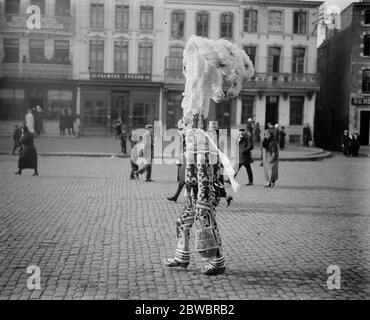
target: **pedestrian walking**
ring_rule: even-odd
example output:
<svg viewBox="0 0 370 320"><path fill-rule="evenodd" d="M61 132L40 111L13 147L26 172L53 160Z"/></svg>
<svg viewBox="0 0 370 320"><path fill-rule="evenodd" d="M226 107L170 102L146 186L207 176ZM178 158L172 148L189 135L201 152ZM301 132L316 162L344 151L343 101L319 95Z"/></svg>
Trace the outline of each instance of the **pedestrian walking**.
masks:
<svg viewBox="0 0 370 320"><path fill-rule="evenodd" d="M184 128L184 125L182 120L180 120L177 125L179 134L181 138L182 148L183 146L182 151L179 157L176 162L177 168L177 178L178 186L174 196L168 197L167 196L167 200L175 202L177 202L178 198L181 193L182 190L185 185L185 176L186 162L185 151L186 147L185 142L185 137L183 132Z"/></svg>
<svg viewBox="0 0 370 320"><path fill-rule="evenodd" d="M13 145L12 155L15 155L15 151L19 148L21 147L21 143L22 129L17 125L15 125L14 128L12 139L14 144Z"/></svg>
<svg viewBox="0 0 370 320"><path fill-rule="evenodd" d="M141 174L142 174L146 173L146 182L154 182L151 178L152 170L152 162L154 155L154 148L153 139L154 141L153 132L153 125L149 124L145 126L146 132L143 137L143 139L144 147L141 154L145 160L145 164L142 168L135 172L136 177L137 177Z"/></svg>
<svg viewBox="0 0 370 320"><path fill-rule="evenodd" d="M347 130L345 130L343 135L342 138L342 151L345 156L348 157L351 155L351 146L352 140L349 134L349 131Z"/></svg>
<svg viewBox="0 0 370 320"><path fill-rule="evenodd" d="M131 167L130 178L132 180L138 179L138 175L134 173L139 170L138 162L139 156L139 149L137 145L139 142L139 138L135 131L130 133L129 139L131 142L131 150L130 163Z"/></svg>
<svg viewBox="0 0 370 320"><path fill-rule="evenodd" d="M19 156L18 163L18 171L14 174L20 175L22 174L22 170L25 169L34 169L34 173L33 176L38 176L37 159L37 152L35 147L32 133L29 130L27 126L24 126L23 128L21 140L22 145L22 149Z"/></svg>
<svg viewBox="0 0 370 320"><path fill-rule="evenodd" d="M33 114L31 109L28 109L25 118L25 122L29 132L30 132L33 136L35 131L34 127L35 123Z"/></svg>
<svg viewBox="0 0 370 320"><path fill-rule="evenodd" d="M122 130L119 136L121 148L121 152L124 154L128 153L126 151L127 135L126 131L124 130Z"/></svg>
<svg viewBox="0 0 370 320"><path fill-rule="evenodd" d="M122 132L122 124L120 119L117 119L114 125L115 131L115 139L120 138L120 136Z"/></svg>
<svg viewBox="0 0 370 320"><path fill-rule="evenodd" d="M351 153L353 157L357 157L359 156L360 144L360 137L358 132L357 130L353 132L352 138L351 149Z"/></svg>
<svg viewBox="0 0 370 320"><path fill-rule="evenodd" d="M278 179L278 165L279 151L277 143L274 139L271 130L265 130L265 137L262 143L261 153L261 157L262 161L260 165L264 168L264 173L267 183L264 187L274 187L276 182Z"/></svg>
<svg viewBox="0 0 370 320"><path fill-rule="evenodd" d="M286 127L282 126L280 132L279 146L281 150L284 150L285 146L285 136L286 138L285 128Z"/></svg>
<svg viewBox="0 0 370 320"><path fill-rule="evenodd" d="M308 123L304 126L303 131L303 144L305 147L309 147L310 143L312 140L312 135L310 127Z"/></svg>
<svg viewBox="0 0 370 320"><path fill-rule="evenodd" d="M253 136L253 141L255 145L260 145L261 141L261 132L260 125L257 121L254 131Z"/></svg>
<svg viewBox="0 0 370 320"><path fill-rule="evenodd" d="M246 132L244 129L239 129L240 134L239 139L239 165L237 170L234 176L234 178L236 177L241 167L243 166L246 168L249 182L248 182L247 186L252 186L253 184L253 173L250 164L253 162L251 154L251 150L253 149L253 141L251 133L247 130Z"/></svg>

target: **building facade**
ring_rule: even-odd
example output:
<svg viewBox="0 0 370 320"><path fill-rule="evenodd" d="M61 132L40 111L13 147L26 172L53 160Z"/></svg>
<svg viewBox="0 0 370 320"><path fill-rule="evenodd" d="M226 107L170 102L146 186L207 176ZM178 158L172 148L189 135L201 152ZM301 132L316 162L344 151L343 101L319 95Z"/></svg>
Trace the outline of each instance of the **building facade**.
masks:
<svg viewBox="0 0 370 320"><path fill-rule="evenodd" d="M52 56L51 43L57 35L69 39L69 55L68 76L60 80L72 93L68 95L75 112L80 115L86 132L103 134L110 133L115 119L120 118L128 130L159 120L168 128L174 128L182 113L181 104L184 81L182 70L182 53L189 37L194 34L212 39L226 38L244 48L255 64L256 72L255 77L245 85L239 98L211 105L210 120L217 120L222 129L246 124L249 117L263 126L268 122L285 126L289 143L301 143L303 125L307 123L313 127L315 97L318 89L316 37L314 22L314 16L322 2L294 0L239 1L234 0L81 0L69 2L72 28L71 34L49 34L45 29L28 31L23 29L19 33L12 27L1 32L4 52L9 52L11 44L6 38L20 38L19 68L24 72L23 53L32 51L21 38L36 35L45 41L44 51L46 56ZM18 81L7 70L9 62L3 62L2 67L2 79L8 87L14 81L22 82L27 78L18 72ZM49 8L48 14L54 13L57 0L36 1ZM27 0L19 0L21 13L31 3ZM44 109L49 107L48 89L44 89ZM25 100L27 105L40 104L41 100ZM8 3L17 3L15 0L2 0L4 9ZM4 10L3 21L8 21L10 12ZM66 92L57 94L60 100L66 99ZM47 81L48 85L59 80Z"/></svg>
<svg viewBox="0 0 370 320"><path fill-rule="evenodd" d="M358 129L361 139L361 144L369 146L370 114L370 1L365 1L360 3L353 3L341 12L341 30L334 33L319 47L318 58L318 64L322 77L321 88L316 111L316 139L321 146L330 149L341 149L341 139L344 130L349 130L351 134Z"/></svg>

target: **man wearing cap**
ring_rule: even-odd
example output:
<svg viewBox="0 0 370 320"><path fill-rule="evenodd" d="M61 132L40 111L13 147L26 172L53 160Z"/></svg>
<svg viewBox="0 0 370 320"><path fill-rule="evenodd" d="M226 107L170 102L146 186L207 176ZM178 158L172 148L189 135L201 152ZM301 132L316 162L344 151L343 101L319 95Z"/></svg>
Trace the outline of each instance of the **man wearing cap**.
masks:
<svg viewBox="0 0 370 320"><path fill-rule="evenodd" d="M240 128L239 131L240 135L239 136L239 166L236 172L234 178L237 175L241 167L243 166L246 168L248 176L249 181L250 182L246 185L249 186L253 185L253 175L252 170L250 165L252 162L251 150L253 149L253 139L251 133L247 130L246 132L244 128Z"/></svg>

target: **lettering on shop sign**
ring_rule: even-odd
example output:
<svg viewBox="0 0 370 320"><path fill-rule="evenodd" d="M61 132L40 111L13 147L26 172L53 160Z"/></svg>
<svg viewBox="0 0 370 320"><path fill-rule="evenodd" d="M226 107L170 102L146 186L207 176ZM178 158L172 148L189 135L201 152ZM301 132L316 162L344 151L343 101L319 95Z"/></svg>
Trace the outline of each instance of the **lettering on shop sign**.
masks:
<svg viewBox="0 0 370 320"><path fill-rule="evenodd" d="M151 75L149 74L136 74L116 73L90 73L90 79L103 80L117 80L121 81L125 80L138 81L151 81Z"/></svg>
<svg viewBox="0 0 370 320"><path fill-rule="evenodd" d="M370 105L370 97L368 98L359 97L357 98L352 98L352 105Z"/></svg>

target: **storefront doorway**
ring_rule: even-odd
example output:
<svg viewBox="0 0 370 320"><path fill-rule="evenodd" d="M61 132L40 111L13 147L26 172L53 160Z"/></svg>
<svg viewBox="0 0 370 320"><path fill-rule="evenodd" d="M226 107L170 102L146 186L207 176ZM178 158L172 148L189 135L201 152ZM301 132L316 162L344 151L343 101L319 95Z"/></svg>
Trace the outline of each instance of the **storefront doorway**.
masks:
<svg viewBox="0 0 370 320"><path fill-rule="evenodd" d="M279 109L279 97L277 96L267 96L266 99L266 110L265 125L270 122L273 126L274 125L278 123Z"/></svg>
<svg viewBox="0 0 370 320"><path fill-rule="evenodd" d="M360 141L361 145L370 145L369 140L370 120L370 111L361 111L360 116Z"/></svg>
<svg viewBox="0 0 370 320"><path fill-rule="evenodd" d="M224 100L217 104L216 105L216 119L218 123L218 125L220 129L229 129L231 124L231 100Z"/></svg>

